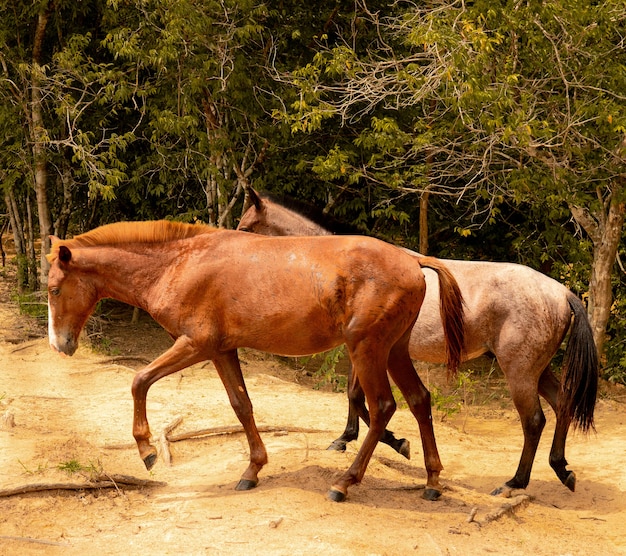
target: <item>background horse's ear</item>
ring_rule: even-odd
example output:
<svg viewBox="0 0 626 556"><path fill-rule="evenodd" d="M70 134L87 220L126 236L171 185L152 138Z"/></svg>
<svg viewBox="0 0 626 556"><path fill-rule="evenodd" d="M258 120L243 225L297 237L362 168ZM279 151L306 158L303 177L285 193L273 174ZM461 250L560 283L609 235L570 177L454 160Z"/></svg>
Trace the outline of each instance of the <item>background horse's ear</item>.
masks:
<svg viewBox="0 0 626 556"><path fill-rule="evenodd" d="M54 235L49 235L49 237L51 244L53 244L61 240L56 236Z"/></svg>
<svg viewBox="0 0 626 556"><path fill-rule="evenodd" d="M59 249L58 257L61 262L66 263L66 264L70 262L72 257L72 254L70 250L67 246L62 245Z"/></svg>
<svg viewBox="0 0 626 556"><path fill-rule="evenodd" d="M263 204L262 200L258 194L253 188L249 188L248 191L249 198L250 200L254 205L257 211L259 211L263 209Z"/></svg>

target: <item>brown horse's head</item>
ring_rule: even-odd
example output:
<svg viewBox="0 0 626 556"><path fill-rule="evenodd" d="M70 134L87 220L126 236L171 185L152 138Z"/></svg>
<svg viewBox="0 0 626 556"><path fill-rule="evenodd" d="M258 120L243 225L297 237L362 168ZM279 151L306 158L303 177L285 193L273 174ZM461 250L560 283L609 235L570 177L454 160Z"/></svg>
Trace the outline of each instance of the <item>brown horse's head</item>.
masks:
<svg viewBox="0 0 626 556"><path fill-rule="evenodd" d="M48 277L48 323L49 341L52 348L57 351L72 356L78 347L78 339L81 331L87 319L93 310L98 299L95 289L90 285L81 279L80 274L72 271L72 259L73 255L71 249L57 238L51 237L53 244L51 253L47 256L51 265Z"/></svg>

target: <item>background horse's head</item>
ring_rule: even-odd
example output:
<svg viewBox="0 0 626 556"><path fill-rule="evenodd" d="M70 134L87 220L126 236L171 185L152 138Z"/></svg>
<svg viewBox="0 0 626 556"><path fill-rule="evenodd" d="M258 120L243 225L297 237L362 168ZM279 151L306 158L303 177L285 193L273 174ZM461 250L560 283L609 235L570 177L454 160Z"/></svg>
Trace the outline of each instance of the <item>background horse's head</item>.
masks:
<svg viewBox="0 0 626 556"><path fill-rule="evenodd" d="M287 208L276 202L269 196L265 195L261 197L254 189L249 189L248 194L251 205L242 217L237 229L243 231L269 236L307 236L330 235L331 233L294 207Z"/></svg>
<svg viewBox="0 0 626 556"><path fill-rule="evenodd" d="M69 355L73 355L77 348L79 335L86 321L93 310L98 300L97 293L93 286L81 279L80 274L72 272L72 261L73 255L71 249L65 245L57 238L52 237L53 246L51 252L47 257L51 265L48 277L48 327L50 346L57 351Z"/></svg>

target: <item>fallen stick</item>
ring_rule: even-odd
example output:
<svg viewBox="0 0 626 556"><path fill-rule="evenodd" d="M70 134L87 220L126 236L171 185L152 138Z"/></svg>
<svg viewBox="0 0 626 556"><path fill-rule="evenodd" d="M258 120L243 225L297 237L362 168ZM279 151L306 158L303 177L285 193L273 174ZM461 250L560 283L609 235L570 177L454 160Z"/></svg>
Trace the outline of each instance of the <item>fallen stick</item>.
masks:
<svg viewBox="0 0 626 556"><path fill-rule="evenodd" d="M113 363L121 361L134 361L146 364L147 366L151 361L144 357L140 356L124 355L115 356L104 359L96 362L98 364L104 364Z"/></svg>
<svg viewBox="0 0 626 556"><path fill-rule="evenodd" d="M245 431L242 426L222 426L186 432L175 435L167 435L167 441L171 443L189 439L195 439L203 437L238 434L244 433ZM286 434L291 433L319 433L328 432L327 430L300 428L301 427L268 426L259 426L257 430L261 433L282 433ZM105 444L103 449L110 449L114 450L123 449L131 449L136 447L136 443L125 443L123 444Z"/></svg>
<svg viewBox="0 0 626 556"><path fill-rule="evenodd" d="M499 520L501 518L506 515L514 515L519 510L529 505L532 500L532 497L528 495L519 495L514 498L512 503L503 504L500 509L485 516L484 522L488 523Z"/></svg>
<svg viewBox="0 0 626 556"><path fill-rule="evenodd" d="M80 483L41 483L29 484L7 489L0 489L0 497L9 497L21 494L36 492L42 492L54 490L89 490L107 488L114 488L119 490L118 486L133 487L142 487L165 486L166 483L157 481L141 479L125 475L118 475L100 474L92 480Z"/></svg>
<svg viewBox="0 0 626 556"><path fill-rule="evenodd" d="M10 536L0 535L0 540L6 540L23 542L39 544L47 545L52 546L64 546L62 547L70 546L70 543L64 543L42 539L37 539L30 537L26 537Z"/></svg>
<svg viewBox="0 0 626 556"><path fill-rule="evenodd" d="M199 437L214 436L237 434L246 432L242 426L222 426L181 433L177 435L168 436L168 442L176 442ZM259 426L257 430L261 433L315 433L328 432L323 430L294 427L266 426Z"/></svg>
<svg viewBox="0 0 626 556"><path fill-rule="evenodd" d="M172 460L171 453L169 447L169 442L168 435L181 423L183 419L179 416L177 418L164 428L159 438L159 442L161 447L161 454L162 458L166 465L171 466Z"/></svg>

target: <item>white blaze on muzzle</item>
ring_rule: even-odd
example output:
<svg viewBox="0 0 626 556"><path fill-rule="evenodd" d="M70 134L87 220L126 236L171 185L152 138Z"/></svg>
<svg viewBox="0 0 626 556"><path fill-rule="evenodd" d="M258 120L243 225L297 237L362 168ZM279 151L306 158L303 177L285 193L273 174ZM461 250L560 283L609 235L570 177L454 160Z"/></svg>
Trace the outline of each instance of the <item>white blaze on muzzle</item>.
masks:
<svg viewBox="0 0 626 556"><path fill-rule="evenodd" d="M56 334L54 330L52 315L50 305L48 305L48 328L49 342L51 347L56 351L60 351L58 346L58 342Z"/></svg>

